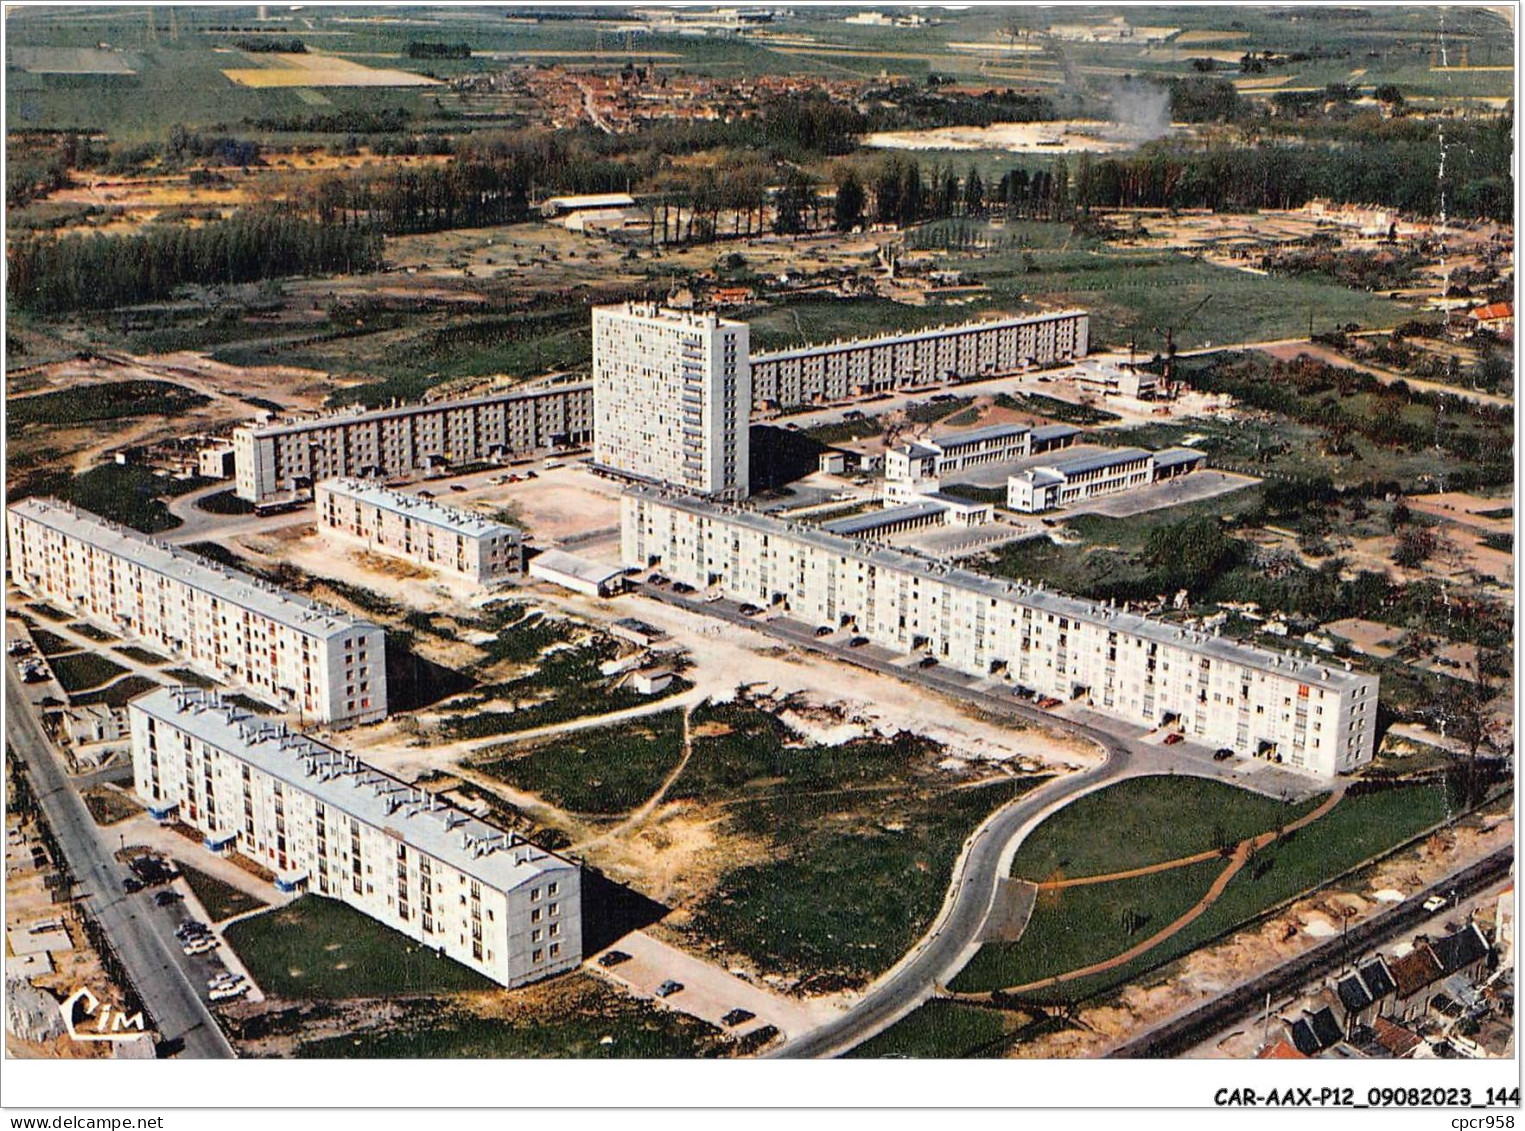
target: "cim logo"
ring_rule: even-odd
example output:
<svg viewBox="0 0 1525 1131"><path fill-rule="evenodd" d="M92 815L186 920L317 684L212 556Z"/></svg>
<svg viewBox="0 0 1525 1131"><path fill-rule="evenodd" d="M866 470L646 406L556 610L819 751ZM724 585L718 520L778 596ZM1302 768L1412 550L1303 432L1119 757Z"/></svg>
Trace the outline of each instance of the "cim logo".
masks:
<svg viewBox="0 0 1525 1131"><path fill-rule="evenodd" d="M72 1040L84 1042L93 1041L123 1042L137 1040L147 1036L142 1011L129 1015L107 1003L102 1003L88 988L80 987L60 1004L60 1010L69 1036ZM94 1018L94 1027L78 1028L75 1021L75 1006L83 1002L85 1019Z"/></svg>

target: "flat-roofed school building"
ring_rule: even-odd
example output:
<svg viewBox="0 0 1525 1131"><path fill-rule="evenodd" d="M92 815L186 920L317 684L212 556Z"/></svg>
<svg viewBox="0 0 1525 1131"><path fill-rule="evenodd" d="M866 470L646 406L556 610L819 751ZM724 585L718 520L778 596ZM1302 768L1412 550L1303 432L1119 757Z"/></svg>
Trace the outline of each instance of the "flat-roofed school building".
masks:
<svg viewBox="0 0 1525 1131"><path fill-rule="evenodd" d="M260 506L296 499L320 480L339 477L389 477L591 442L593 431L593 396L590 382L550 385L366 411L341 412L299 420L277 421L242 427L234 431L235 490L239 497Z"/></svg>
<svg viewBox="0 0 1525 1131"><path fill-rule="evenodd" d="M337 479L321 481L315 488L315 505L319 531L325 536L452 574L480 585L490 585L520 574L523 566L523 542L520 530L465 510L361 480Z"/></svg>
<svg viewBox="0 0 1525 1131"><path fill-rule="evenodd" d="M11 576L19 590L73 612L105 629L130 636L217 680L247 689L257 697L329 724L377 722L388 714L384 631L379 626L125 528L57 500L29 498L8 508Z"/></svg>
<svg viewBox="0 0 1525 1131"><path fill-rule="evenodd" d="M282 890L305 890L344 902L380 922L509 988L575 968L582 958L580 867L575 863L470 815L444 800L401 781L327 744L226 703L216 693L192 688L163 688L132 700L129 709L135 790L157 817L177 819L202 833L207 849L236 851L272 870Z"/></svg>
<svg viewBox="0 0 1525 1131"><path fill-rule="evenodd" d="M780 610L807 624L844 627L897 652L929 655L958 672L1006 681L1020 689L1084 703L1111 716L1148 726L1175 725L1196 740L1326 777L1354 770L1372 759L1376 727L1378 679L1339 663L1305 660L1011 581L1002 580L734 507L639 488L628 491L622 502L622 554L628 567L658 567L665 576L700 587L717 586L727 597Z"/></svg>

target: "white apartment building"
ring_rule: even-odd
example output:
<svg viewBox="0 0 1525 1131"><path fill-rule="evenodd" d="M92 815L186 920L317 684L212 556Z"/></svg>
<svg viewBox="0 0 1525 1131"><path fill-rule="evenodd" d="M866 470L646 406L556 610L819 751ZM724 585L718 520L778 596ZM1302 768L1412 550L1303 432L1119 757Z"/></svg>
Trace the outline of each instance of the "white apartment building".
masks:
<svg viewBox="0 0 1525 1131"><path fill-rule="evenodd" d="M347 476L388 477L590 442L593 428L592 385L584 382L505 391L476 397L448 399L376 410L340 412L306 419L265 423L238 428L233 435L237 496L258 505L297 499L318 480Z"/></svg>
<svg viewBox="0 0 1525 1131"><path fill-rule="evenodd" d="M1010 424L989 426L905 443L888 450L885 457L885 478L900 481L935 479L981 465L1022 459L1071 446L1082 430L1068 425L1048 425L1036 427Z"/></svg>
<svg viewBox="0 0 1525 1131"><path fill-rule="evenodd" d="M1089 344L1088 314L1077 309L1043 314L994 319L758 354L752 358L752 395L755 408L784 408L850 399L893 390L1009 375L1031 367L1051 365L1086 356Z"/></svg>
<svg viewBox="0 0 1525 1131"><path fill-rule="evenodd" d="M436 796L413 787L329 745L228 704L215 693L192 688L163 688L132 700L129 710L135 789L155 817L174 817L200 831L210 851L234 850L272 870L281 890L302 890L334 898L509 988L575 968L582 958L580 866L474 817Z"/></svg>
<svg viewBox="0 0 1525 1131"><path fill-rule="evenodd" d="M11 579L20 590L170 655L210 677L249 690L254 696L326 724L378 722L388 714L384 631L376 625L112 523L57 500L29 498L7 508Z"/></svg>
<svg viewBox="0 0 1525 1131"><path fill-rule="evenodd" d="M749 415L752 402L747 325L708 313L674 310L651 304L630 303L593 309L594 462L603 469L618 475L718 498L743 499L749 492Z"/></svg>
<svg viewBox="0 0 1525 1131"><path fill-rule="evenodd" d="M1021 691L1075 700L1134 724L1176 726L1195 740L1326 777L1352 770L1372 760L1376 727L1378 679L1343 666L1260 649L1013 581L1001 580L732 507L641 488L629 490L622 503L622 553L628 567L659 566L664 575L699 587L716 586L730 598L773 608L808 624L849 627L878 645L906 653L925 653L958 672L1006 681Z"/></svg>
<svg viewBox="0 0 1525 1131"><path fill-rule="evenodd" d="M396 557L454 575L478 585L490 585L522 573L524 552L521 532L513 527L487 519L474 513L362 480L334 479L319 482L314 489L318 529L323 536Z"/></svg>
<svg viewBox="0 0 1525 1131"><path fill-rule="evenodd" d="M1008 509L1024 513L1039 513L1089 499L1132 489L1191 473L1205 462L1204 454L1190 449L1169 449L1154 453L1135 448L1119 448L1040 467L1029 468L1007 479Z"/></svg>

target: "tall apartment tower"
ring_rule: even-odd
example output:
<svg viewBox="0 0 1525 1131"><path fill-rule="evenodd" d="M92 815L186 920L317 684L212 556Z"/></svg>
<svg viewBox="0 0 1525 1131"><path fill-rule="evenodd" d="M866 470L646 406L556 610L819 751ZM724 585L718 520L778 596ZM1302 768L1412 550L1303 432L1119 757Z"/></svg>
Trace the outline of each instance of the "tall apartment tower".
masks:
<svg viewBox="0 0 1525 1131"><path fill-rule="evenodd" d="M650 304L633 303L593 309L594 462L615 474L721 500L741 500L749 494L749 415L752 402L748 326L712 314L673 310Z"/></svg>

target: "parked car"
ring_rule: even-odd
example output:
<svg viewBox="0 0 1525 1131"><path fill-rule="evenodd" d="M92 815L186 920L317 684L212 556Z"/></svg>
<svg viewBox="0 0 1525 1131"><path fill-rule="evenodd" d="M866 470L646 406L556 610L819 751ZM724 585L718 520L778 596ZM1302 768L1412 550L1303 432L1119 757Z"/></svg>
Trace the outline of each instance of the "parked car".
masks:
<svg viewBox="0 0 1525 1131"><path fill-rule="evenodd" d="M664 575L660 573L653 573L647 578L647 583L654 586L664 586L668 584L669 579Z"/></svg>
<svg viewBox="0 0 1525 1131"><path fill-rule="evenodd" d="M600 966L606 968L610 968L630 960L631 956L624 952L616 950L611 950L601 955L597 961Z"/></svg>
<svg viewBox="0 0 1525 1131"><path fill-rule="evenodd" d="M1425 900L1422 906L1425 911L1430 912L1438 911L1446 906L1447 901L1443 896L1435 895Z"/></svg>
<svg viewBox="0 0 1525 1131"><path fill-rule="evenodd" d="M188 919L183 921L176 929L177 936L182 936L187 933L204 932L209 929L206 923L196 920Z"/></svg>
<svg viewBox="0 0 1525 1131"><path fill-rule="evenodd" d="M847 641L847 647L852 648L859 648L869 643L868 638L861 636L854 636Z"/></svg>
<svg viewBox="0 0 1525 1131"><path fill-rule="evenodd" d="M210 1001L216 1002L238 998L248 993L249 988L247 984L238 984L240 985L220 987L209 992L208 997Z"/></svg>
<svg viewBox="0 0 1525 1131"><path fill-rule="evenodd" d="M1038 699L1038 706L1046 710L1050 710L1063 705L1063 700L1050 696Z"/></svg>
<svg viewBox="0 0 1525 1131"><path fill-rule="evenodd" d="M181 948L186 955L191 956L203 954L216 949L219 945L215 938L208 936L201 936L184 943Z"/></svg>
<svg viewBox="0 0 1525 1131"><path fill-rule="evenodd" d="M685 985L675 980L669 979L662 983L656 988L655 993L656 997L664 999L682 991Z"/></svg>
<svg viewBox="0 0 1525 1131"><path fill-rule="evenodd" d="M917 664L919 668L925 669L937 666L939 662L936 657L930 656L926 656L919 660Z"/></svg>
<svg viewBox="0 0 1525 1131"><path fill-rule="evenodd" d="M723 594L719 592L714 592L707 594L704 598L705 603L712 603L717 602L723 599Z"/></svg>
<svg viewBox="0 0 1525 1131"><path fill-rule="evenodd" d="M745 1023L755 1018L755 1013L741 1008L733 1008L722 1017L722 1024L727 1027L734 1027Z"/></svg>
<svg viewBox="0 0 1525 1131"><path fill-rule="evenodd" d="M32 646L26 639L18 638L10 642L7 649L9 654L13 656L20 656L29 654L32 650Z"/></svg>
<svg viewBox="0 0 1525 1131"><path fill-rule="evenodd" d="M464 486L459 484L450 484L450 490L454 492L464 493L468 489Z"/></svg>
<svg viewBox="0 0 1525 1131"><path fill-rule="evenodd" d="M1185 740L1183 735L1178 732L1172 732L1167 734L1164 740L1164 745L1173 745L1181 743Z"/></svg>
<svg viewBox="0 0 1525 1131"><path fill-rule="evenodd" d="M682 581L673 583L672 588L673 592L682 595L687 595L696 592L696 587L688 583Z"/></svg>
<svg viewBox="0 0 1525 1131"><path fill-rule="evenodd" d="M124 879L123 884L124 890L129 894L137 893L143 890L145 886L143 882L134 876L129 876Z"/></svg>
<svg viewBox="0 0 1525 1131"><path fill-rule="evenodd" d="M743 616L751 617L761 613L764 610L758 605L747 603L740 606L739 611Z"/></svg>
<svg viewBox="0 0 1525 1131"><path fill-rule="evenodd" d="M155 904L160 907L164 907L183 900L183 896L178 892L171 889L157 892L154 899Z"/></svg>
<svg viewBox="0 0 1525 1131"><path fill-rule="evenodd" d="M244 975L224 970L207 980L208 989L214 989L220 986L236 984L245 981Z"/></svg>
<svg viewBox="0 0 1525 1131"><path fill-rule="evenodd" d="M821 625L815 631L815 637L825 637L830 635L835 631L831 626Z"/></svg>
<svg viewBox="0 0 1525 1131"><path fill-rule="evenodd" d="M1222 762L1234 757L1234 751L1230 748L1224 747L1216 750L1213 755L1214 761Z"/></svg>

